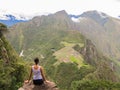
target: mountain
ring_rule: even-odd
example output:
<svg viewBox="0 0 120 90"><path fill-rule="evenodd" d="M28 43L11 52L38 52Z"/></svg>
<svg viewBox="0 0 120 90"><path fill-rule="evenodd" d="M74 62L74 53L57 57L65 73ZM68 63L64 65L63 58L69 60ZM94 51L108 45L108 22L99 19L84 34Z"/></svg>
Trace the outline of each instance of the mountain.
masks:
<svg viewBox="0 0 120 90"><path fill-rule="evenodd" d="M116 40L118 40L117 37L119 37L119 33L117 32L119 27L119 22L120 20L116 18L111 17L108 15L107 15L104 13L96 11L88 11L86 12L82 13L84 14L78 15L80 16L76 18L77 20L77 30L81 30L79 31L86 36L88 38L92 40L94 44L97 44L97 47L105 50L102 50L102 52L106 52L105 51L107 52L105 53L109 55L106 56L118 57L116 56L115 55L117 51L117 53L120 52L116 49L120 47L119 46L115 44L117 44L120 42ZM107 46L105 47L106 46L101 46L104 44L108 45L106 44L107 42L109 46L110 45L109 51L108 48L107 51L106 50ZM111 44L111 43L113 43L116 45L112 47ZM102 45L100 43L102 42L103 43ZM115 42L112 41L117 41ZM99 43L99 47L98 45ZM114 52L114 56L113 54ZM97 38L94 38L95 37ZM107 40L109 41L106 41Z"/></svg>
<svg viewBox="0 0 120 90"><path fill-rule="evenodd" d="M24 62L23 63L22 59L20 59L15 51L8 42L5 38L2 33L3 33L7 32L7 28L4 24L0 23L0 78L1 76L0 81L0 90L17 90L17 89L22 83L24 79L25 73L26 75L25 71Z"/></svg>
<svg viewBox="0 0 120 90"><path fill-rule="evenodd" d="M11 43L14 43L14 45L13 45L19 54L23 49L24 51L23 53L25 54L28 52L38 51L38 47L40 51L42 53L40 54L45 53L40 50L43 50L45 48L55 48L51 46L53 45L54 44L49 42L53 42L57 44L58 44L57 42L61 41L62 38L59 38L65 35L65 32L66 34L68 30L72 30L72 20L70 19L65 11L62 11L54 14L51 14L47 16L38 16L34 18L28 22L24 22L19 24L17 24L10 28L8 36L7 35L8 41L9 39ZM21 37L18 38L14 38L18 36L19 36ZM50 46L47 46L47 44L50 45ZM17 28L17 30L14 29ZM39 43L40 46L38 46ZM33 54L35 53L30 53ZM22 24L22 28L21 26ZM36 43L37 45L35 45ZM26 56L28 55L24 55Z"/></svg>
<svg viewBox="0 0 120 90"><path fill-rule="evenodd" d="M76 29L78 30L84 35L91 40L92 40L92 41L101 52L105 55L111 58L115 58L118 59L120 58L119 56L120 52L119 47L120 42L119 40L120 34L119 30L120 24L120 20L109 16L103 13L96 11L90 11L83 13L79 19L79 24L77 21L76 25Z"/></svg>
<svg viewBox="0 0 120 90"><path fill-rule="evenodd" d="M79 16L82 17L91 18L92 19L101 25L104 25L107 21L109 16L104 13L97 11L89 11L85 12Z"/></svg>
<svg viewBox="0 0 120 90"><path fill-rule="evenodd" d="M88 38L87 34L90 36L94 36L94 32L96 33L95 29L99 31L103 29L102 27L101 29L103 22L99 20L98 21L93 18L84 16L84 13L81 17L80 22L73 22L70 16L63 10L47 16L44 15L35 17L29 21L25 22L19 23L9 28L9 33L4 34L6 37L10 42L16 50L18 53L22 53L24 58L27 62L31 62L33 58L37 56L38 57L40 58L40 64L44 66L46 71L46 73L49 79L54 81L60 89L61 90L79 90L79 84L83 84L84 88L89 88L89 89L82 89L85 90L90 90L89 85L93 84L91 88L93 88L96 90L101 89L100 85L104 85L103 89L107 88L118 88L119 84L116 82L119 82L120 78L119 77L120 72L119 67L120 67L116 62L105 56L93 40L96 40L94 39ZM88 32L89 28L91 28L95 31L93 32ZM86 85L88 81L93 82ZM90 25L95 25L93 29L92 26ZM102 22L102 24L97 24L100 22ZM98 33L97 36L100 35L100 33ZM97 87L94 85L98 85ZM105 86L108 85L108 87Z"/></svg>

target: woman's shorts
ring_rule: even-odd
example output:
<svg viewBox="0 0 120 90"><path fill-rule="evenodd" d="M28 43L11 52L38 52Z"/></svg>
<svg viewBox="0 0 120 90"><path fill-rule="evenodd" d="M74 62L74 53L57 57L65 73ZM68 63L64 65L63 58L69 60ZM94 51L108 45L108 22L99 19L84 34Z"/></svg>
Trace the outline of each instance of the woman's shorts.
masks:
<svg viewBox="0 0 120 90"><path fill-rule="evenodd" d="M36 85L42 85L43 84L43 80L41 79L36 79L38 80L33 80L33 84Z"/></svg>

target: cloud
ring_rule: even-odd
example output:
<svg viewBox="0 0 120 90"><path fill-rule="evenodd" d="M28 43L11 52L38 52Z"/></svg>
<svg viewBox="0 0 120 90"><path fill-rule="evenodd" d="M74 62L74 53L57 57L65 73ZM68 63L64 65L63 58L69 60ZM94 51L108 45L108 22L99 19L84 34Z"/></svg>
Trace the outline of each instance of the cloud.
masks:
<svg viewBox="0 0 120 90"><path fill-rule="evenodd" d="M61 10L67 10L65 11L69 14L80 14L86 11L91 10L96 10L107 13L109 15L113 16L117 16L119 14L120 10L120 3L117 2L120 1L120 0L51 0L53 1L49 0L16 0L13 2L10 1L12 0L0 0L0 9L7 10L7 11L21 14L21 13L30 16L28 15L33 15L35 13L40 13L45 12L54 13ZM113 6L115 7L112 7Z"/></svg>
<svg viewBox="0 0 120 90"><path fill-rule="evenodd" d="M115 0L117 3L120 2L120 0Z"/></svg>
<svg viewBox="0 0 120 90"><path fill-rule="evenodd" d="M0 19L3 20L9 20L10 18L6 16L7 14L6 10L0 10Z"/></svg>
<svg viewBox="0 0 120 90"><path fill-rule="evenodd" d="M5 15L1 15L0 18L2 20L9 20L10 18Z"/></svg>
<svg viewBox="0 0 120 90"><path fill-rule="evenodd" d="M76 22L80 22L81 21L77 18L72 17L72 19L71 17L72 21Z"/></svg>

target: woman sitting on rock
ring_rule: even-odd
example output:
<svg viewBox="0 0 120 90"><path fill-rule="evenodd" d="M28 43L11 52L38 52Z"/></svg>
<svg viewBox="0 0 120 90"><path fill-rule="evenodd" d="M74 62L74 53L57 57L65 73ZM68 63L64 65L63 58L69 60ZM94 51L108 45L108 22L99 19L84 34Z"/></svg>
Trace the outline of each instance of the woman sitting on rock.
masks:
<svg viewBox="0 0 120 90"><path fill-rule="evenodd" d="M43 72L43 68L39 65L38 66L39 62L39 60L40 59L36 58L34 60L35 66L34 64L31 68L29 79L26 81L25 82L25 83L29 83L29 82L31 78L33 73L33 84L36 85L42 85L45 81L46 83L46 79L45 76Z"/></svg>

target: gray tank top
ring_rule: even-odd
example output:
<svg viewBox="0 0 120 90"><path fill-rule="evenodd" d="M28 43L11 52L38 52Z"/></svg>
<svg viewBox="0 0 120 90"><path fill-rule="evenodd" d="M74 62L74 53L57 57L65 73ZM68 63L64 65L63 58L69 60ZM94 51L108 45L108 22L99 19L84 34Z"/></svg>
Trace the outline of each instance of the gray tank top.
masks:
<svg viewBox="0 0 120 90"><path fill-rule="evenodd" d="M38 66L38 69L34 69L34 64L32 67L33 76L33 80L42 79L41 71L40 70L40 66Z"/></svg>

